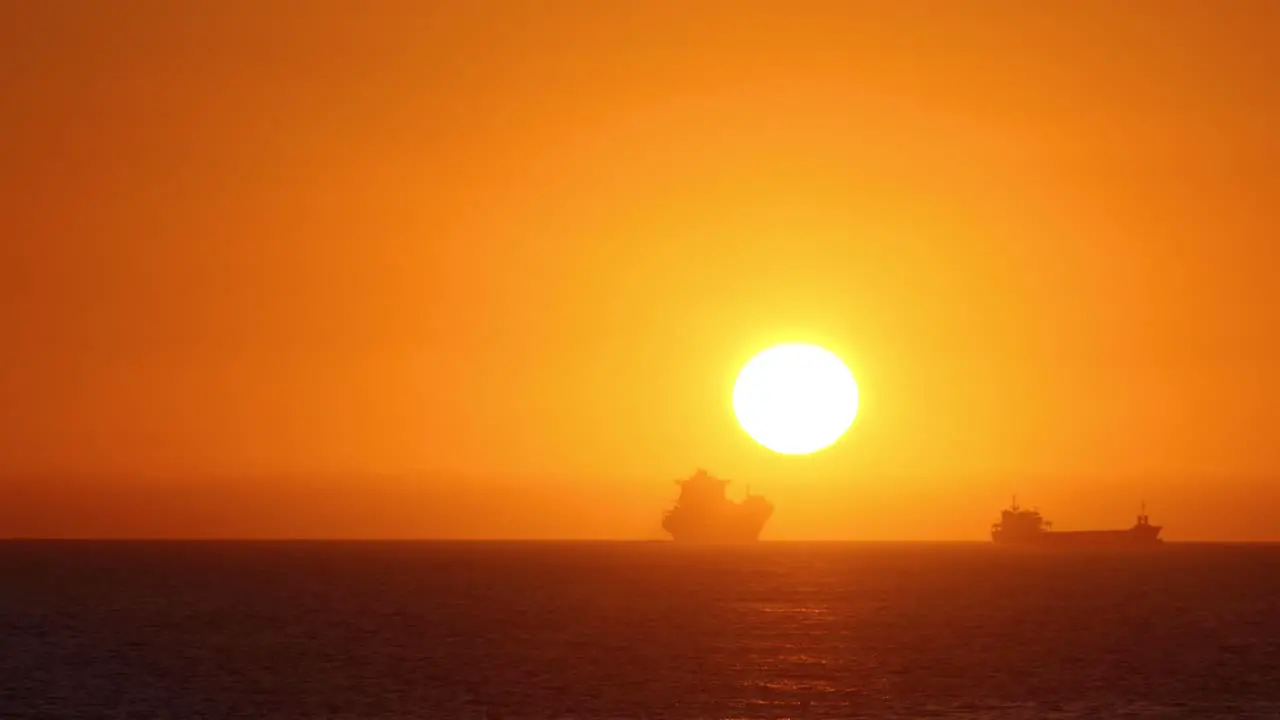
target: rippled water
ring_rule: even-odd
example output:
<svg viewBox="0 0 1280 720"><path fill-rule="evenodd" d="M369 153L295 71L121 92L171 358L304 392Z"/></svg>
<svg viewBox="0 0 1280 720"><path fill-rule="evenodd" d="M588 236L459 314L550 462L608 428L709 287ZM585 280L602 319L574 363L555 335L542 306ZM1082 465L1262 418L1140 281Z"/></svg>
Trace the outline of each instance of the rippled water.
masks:
<svg viewBox="0 0 1280 720"><path fill-rule="evenodd" d="M1168 546L1155 552L1017 552L979 545L760 544L748 547L685 547L654 543L0 543L0 718L538 718L956 718L1280 717L1280 546Z"/></svg>

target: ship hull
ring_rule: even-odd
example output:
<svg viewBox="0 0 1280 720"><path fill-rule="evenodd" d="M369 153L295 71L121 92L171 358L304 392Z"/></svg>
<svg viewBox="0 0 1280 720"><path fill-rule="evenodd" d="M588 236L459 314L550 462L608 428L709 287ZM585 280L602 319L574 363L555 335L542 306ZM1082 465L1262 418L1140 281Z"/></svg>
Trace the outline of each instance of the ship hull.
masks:
<svg viewBox="0 0 1280 720"><path fill-rule="evenodd" d="M1046 531L1023 534L1018 534L997 530L992 532L992 540L996 545L1011 546L1057 548L1109 548L1155 547L1162 545L1164 541L1159 536L1160 528L1155 526L1146 526L1123 530L1069 531Z"/></svg>
<svg viewBox="0 0 1280 720"><path fill-rule="evenodd" d="M687 543L734 543L753 542L758 541L763 527L752 530L716 531L712 530L668 531L671 535L673 541Z"/></svg>
<svg viewBox="0 0 1280 720"><path fill-rule="evenodd" d="M728 516L714 519L684 515L678 511L667 515L663 522L663 527L676 542L722 543L757 542L770 514L757 514L735 513Z"/></svg>

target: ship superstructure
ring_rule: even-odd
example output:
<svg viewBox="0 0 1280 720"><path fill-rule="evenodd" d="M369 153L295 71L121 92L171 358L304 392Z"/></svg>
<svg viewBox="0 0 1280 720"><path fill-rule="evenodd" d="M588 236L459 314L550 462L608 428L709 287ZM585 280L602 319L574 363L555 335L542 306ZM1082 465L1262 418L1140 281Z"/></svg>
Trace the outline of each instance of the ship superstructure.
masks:
<svg viewBox="0 0 1280 720"><path fill-rule="evenodd" d="M1006 545L1069 547L1085 546L1106 547L1131 546L1154 546L1164 542L1158 537L1163 527L1151 524L1143 503L1142 509L1133 526L1123 530L1090 530L1070 531L1054 530L1051 522L1045 520L1038 510L1021 508L1014 497L1010 507L1002 511L1001 520L991 526L991 536L994 543Z"/></svg>
<svg viewBox="0 0 1280 720"><path fill-rule="evenodd" d="M749 487L742 502L734 502L726 496L727 487L732 481L714 476L700 468L692 476L674 481L682 488L675 507L664 514L662 527L677 541L714 542L741 542L758 540L760 533L774 510L772 503L758 495L751 495Z"/></svg>

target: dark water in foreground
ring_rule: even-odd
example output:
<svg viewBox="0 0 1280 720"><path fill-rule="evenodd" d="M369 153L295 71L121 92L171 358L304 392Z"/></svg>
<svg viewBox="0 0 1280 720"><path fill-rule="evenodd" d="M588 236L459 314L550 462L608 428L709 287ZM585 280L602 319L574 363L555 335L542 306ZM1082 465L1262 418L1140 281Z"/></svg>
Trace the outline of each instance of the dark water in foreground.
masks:
<svg viewBox="0 0 1280 720"><path fill-rule="evenodd" d="M1253 718L1280 718L1280 546L1169 546L1154 552L1017 552L980 545L761 544L750 547L679 547L664 543L0 543L0 718L341 718L345 719L584 718Z"/></svg>

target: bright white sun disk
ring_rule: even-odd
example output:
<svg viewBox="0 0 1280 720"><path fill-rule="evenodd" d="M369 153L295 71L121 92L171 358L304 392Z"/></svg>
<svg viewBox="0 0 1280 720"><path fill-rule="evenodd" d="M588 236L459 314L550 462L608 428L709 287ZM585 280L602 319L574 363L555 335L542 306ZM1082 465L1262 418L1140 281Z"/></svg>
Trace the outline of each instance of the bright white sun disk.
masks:
<svg viewBox="0 0 1280 720"><path fill-rule="evenodd" d="M795 455L812 453L833 444L850 428L857 414L859 401L858 387L851 372L836 355L820 347L802 344L790 344L771 347L752 358L742 369L733 389L733 408L740 424L749 435L763 446L782 454Z"/></svg>

